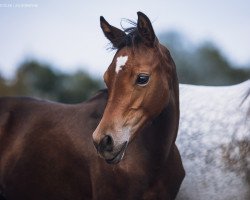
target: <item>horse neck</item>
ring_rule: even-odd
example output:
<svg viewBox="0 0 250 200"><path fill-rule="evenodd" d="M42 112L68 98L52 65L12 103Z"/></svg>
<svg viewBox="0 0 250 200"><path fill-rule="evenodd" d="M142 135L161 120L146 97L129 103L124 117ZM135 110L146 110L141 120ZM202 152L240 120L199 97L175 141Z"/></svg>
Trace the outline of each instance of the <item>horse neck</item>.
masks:
<svg viewBox="0 0 250 200"><path fill-rule="evenodd" d="M167 105L157 117L149 124L143 129L142 133L139 134L142 145L146 147L152 154L151 156L164 161L163 157L167 159L167 158L175 142L178 130L179 122L179 89L177 77L174 71L173 78L172 87L169 101Z"/></svg>
<svg viewBox="0 0 250 200"><path fill-rule="evenodd" d="M172 93L169 103L155 119L151 123L147 125L139 135L138 139L136 143L137 143L138 148L145 148L143 151L146 149L148 159L152 161L156 164L158 162L159 166L163 163L165 163L168 158L175 143L176 138L178 130L179 122L179 99L176 99L178 94L178 90L174 90L176 91Z"/></svg>
<svg viewBox="0 0 250 200"><path fill-rule="evenodd" d="M169 151L169 149L173 144L175 141L178 129L179 115L179 113L177 107L174 102L170 101L168 107L164 108L160 115L154 119L151 125L153 130L150 132L148 132L148 137L152 139L148 141L151 142L158 148L163 148L163 153L164 151L167 155Z"/></svg>

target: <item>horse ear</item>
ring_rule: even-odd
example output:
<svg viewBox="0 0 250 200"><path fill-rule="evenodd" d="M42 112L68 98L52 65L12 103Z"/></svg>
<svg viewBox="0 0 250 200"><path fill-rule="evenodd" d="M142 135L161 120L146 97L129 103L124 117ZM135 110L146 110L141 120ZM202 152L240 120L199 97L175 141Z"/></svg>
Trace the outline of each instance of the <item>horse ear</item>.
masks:
<svg viewBox="0 0 250 200"><path fill-rule="evenodd" d="M100 25L102 29L104 34L107 38L112 43L115 48L119 48L119 44L120 45L122 40L126 35L127 34L123 31L115 27L110 25L104 18L102 15L100 18Z"/></svg>
<svg viewBox="0 0 250 200"><path fill-rule="evenodd" d="M149 19L145 14L141 12L137 12L138 17L137 28L139 32L139 33L144 40L144 43L150 46L153 46L157 40L156 36L153 29L152 25Z"/></svg>

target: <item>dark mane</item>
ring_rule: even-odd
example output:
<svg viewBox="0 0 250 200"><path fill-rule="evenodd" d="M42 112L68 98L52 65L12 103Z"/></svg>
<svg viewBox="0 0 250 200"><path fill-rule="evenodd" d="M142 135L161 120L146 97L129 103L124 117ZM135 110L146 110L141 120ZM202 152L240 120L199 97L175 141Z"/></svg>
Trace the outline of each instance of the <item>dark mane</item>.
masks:
<svg viewBox="0 0 250 200"><path fill-rule="evenodd" d="M125 21L132 25L131 27L125 28L124 28L121 23L121 26L123 30L126 34L126 35L127 36L118 38L116 42L116 46L112 45L111 49L114 50L118 50L126 46L129 47L137 47L141 42L142 44L143 40L138 31L136 22L133 21L128 19L125 19L120 22Z"/></svg>
<svg viewBox="0 0 250 200"><path fill-rule="evenodd" d="M249 103L250 101L250 87L245 93L244 97L240 105L243 105L245 103L248 105L250 105ZM248 109L247 112L247 117L250 117L250 106L246 109ZM249 84L250 82L250 80L248 80L245 82L243 83Z"/></svg>

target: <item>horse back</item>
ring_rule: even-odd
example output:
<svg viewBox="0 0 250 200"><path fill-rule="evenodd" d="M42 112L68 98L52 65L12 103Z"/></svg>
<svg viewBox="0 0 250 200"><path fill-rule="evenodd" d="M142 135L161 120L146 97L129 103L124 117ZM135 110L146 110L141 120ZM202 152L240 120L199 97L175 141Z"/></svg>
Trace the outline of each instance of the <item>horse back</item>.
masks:
<svg viewBox="0 0 250 200"><path fill-rule="evenodd" d="M28 98L20 98L6 97L0 99L0 188L8 199L79 199L83 196L87 199L91 199L91 183L88 170L88 163L89 157L94 153L91 139L88 135L97 126L98 111L93 107L97 106L91 101L84 104L72 105L68 105L44 101ZM86 117L89 120L85 121Z"/></svg>

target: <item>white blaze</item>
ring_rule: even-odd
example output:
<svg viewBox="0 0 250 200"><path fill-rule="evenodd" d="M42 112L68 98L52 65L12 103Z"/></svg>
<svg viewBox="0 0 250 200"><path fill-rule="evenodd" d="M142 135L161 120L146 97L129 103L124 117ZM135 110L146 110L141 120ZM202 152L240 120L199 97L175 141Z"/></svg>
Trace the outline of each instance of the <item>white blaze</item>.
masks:
<svg viewBox="0 0 250 200"><path fill-rule="evenodd" d="M120 56L117 58L116 67L116 73L118 73L121 69L123 65L124 67L128 59L128 56Z"/></svg>

